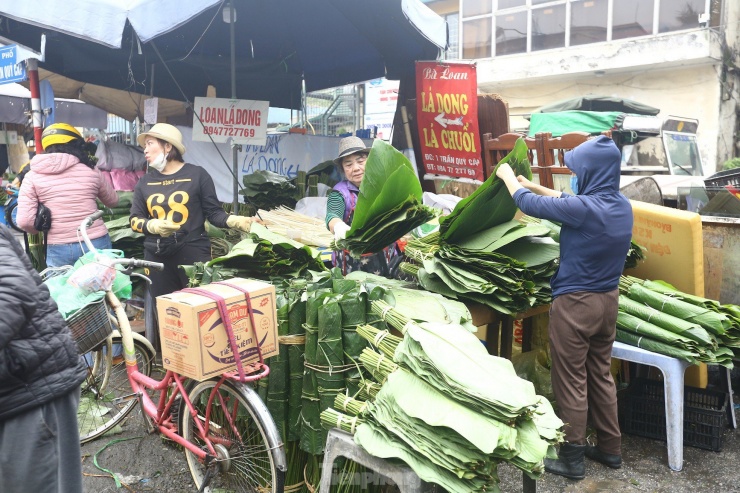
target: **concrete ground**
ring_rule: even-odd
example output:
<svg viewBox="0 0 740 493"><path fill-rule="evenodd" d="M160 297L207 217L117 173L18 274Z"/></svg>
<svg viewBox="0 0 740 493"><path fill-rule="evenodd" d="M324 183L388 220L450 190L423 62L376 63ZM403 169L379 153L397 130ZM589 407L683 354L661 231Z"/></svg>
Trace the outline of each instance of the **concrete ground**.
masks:
<svg viewBox="0 0 740 493"><path fill-rule="evenodd" d="M740 432L728 428L724 430L721 452L714 452L692 447L684 447L684 464L682 472L673 472L668 466L665 442L628 435L623 436L623 467L617 471L586 459L586 480L574 481L546 473L537 483L537 493L608 493L627 492L672 493L729 492L740 491ZM114 471L125 484L125 489L130 492L180 493L195 490L181 450L167 445L159 436L147 434L138 408L125 423L121 434L91 442L83 446L84 493L94 493L124 491L117 488L109 473ZM504 493L522 493L522 473L505 463L498 468L501 479L500 489ZM94 465L96 457L100 467L110 472L103 471Z"/></svg>
<svg viewBox="0 0 740 493"><path fill-rule="evenodd" d="M672 471L668 466L666 446L664 442L628 435L623 436L622 452L623 456L623 467L618 470L611 469L598 463L586 459L586 480L575 481L546 473L537 483L537 493L609 493L618 492L683 493L715 492L719 493L740 491L740 432L727 428L723 434L722 452L714 452L692 447L684 447L684 461L683 470L679 472ZM501 492L506 493L522 492L521 474L513 467L503 466L498 469L501 477Z"/></svg>

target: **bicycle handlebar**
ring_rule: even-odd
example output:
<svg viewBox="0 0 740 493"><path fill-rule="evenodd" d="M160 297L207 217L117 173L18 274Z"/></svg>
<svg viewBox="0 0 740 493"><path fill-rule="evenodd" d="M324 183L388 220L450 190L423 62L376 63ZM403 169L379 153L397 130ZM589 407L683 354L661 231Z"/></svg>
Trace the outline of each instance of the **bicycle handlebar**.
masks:
<svg viewBox="0 0 740 493"><path fill-rule="evenodd" d="M97 250L91 241L87 233L87 228L104 215L104 211L99 210L82 220L79 229L81 235L89 251L97 253ZM149 268L160 271L164 269L164 265L162 263L143 260L123 258L116 259L113 259L112 263L126 266L129 268L136 268L138 267Z"/></svg>
<svg viewBox="0 0 740 493"><path fill-rule="evenodd" d="M163 263L134 259L127 259L114 259L114 263L127 266L131 268L139 268L137 267L150 268L156 270L163 270L164 268Z"/></svg>

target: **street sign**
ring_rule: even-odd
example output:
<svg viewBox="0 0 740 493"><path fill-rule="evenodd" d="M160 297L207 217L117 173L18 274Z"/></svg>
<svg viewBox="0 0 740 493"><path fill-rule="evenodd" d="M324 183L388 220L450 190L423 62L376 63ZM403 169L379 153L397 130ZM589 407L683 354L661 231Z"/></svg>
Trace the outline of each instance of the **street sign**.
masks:
<svg viewBox="0 0 740 493"><path fill-rule="evenodd" d="M452 177L484 181L484 176L478 124L477 93L477 79L476 68L473 64L430 61L416 61L417 95L417 124L424 168L427 173Z"/></svg>
<svg viewBox="0 0 740 493"><path fill-rule="evenodd" d="M196 97L194 103L193 140L198 141L224 143L231 141L237 144L263 145L267 142L266 135L269 105L269 101L260 101Z"/></svg>
<svg viewBox="0 0 740 493"><path fill-rule="evenodd" d="M25 81L27 77L24 63L18 61L17 50L17 45L7 45L9 46L0 47L0 84L13 83Z"/></svg>

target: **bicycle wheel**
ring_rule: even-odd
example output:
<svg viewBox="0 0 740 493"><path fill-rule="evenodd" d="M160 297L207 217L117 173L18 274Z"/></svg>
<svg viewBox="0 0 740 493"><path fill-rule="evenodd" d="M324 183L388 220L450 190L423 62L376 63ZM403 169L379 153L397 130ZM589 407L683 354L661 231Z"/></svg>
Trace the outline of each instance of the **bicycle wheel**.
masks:
<svg viewBox="0 0 740 493"><path fill-rule="evenodd" d="M8 203L5 208L5 217L6 225L10 227L14 230L22 233L25 231L18 227L16 223L17 207L17 200L13 200Z"/></svg>
<svg viewBox="0 0 740 493"><path fill-rule="evenodd" d="M253 405L254 399L260 400L256 395L250 400L252 389L226 380L216 390L217 379L200 382L193 382L188 395L197 412L197 418L193 417L183 401L179 412L181 434L187 440L205 450L207 438L217 449L216 469L204 491L257 492L282 493L284 486L285 456L276 427L266 407ZM185 448L185 454L196 488L201 488L207 476L208 468L194 453ZM205 427L206 437L200 435L195 418Z"/></svg>
<svg viewBox="0 0 740 493"><path fill-rule="evenodd" d="M136 406L137 400L129 384L125 362L122 358L115 355L121 344L120 337L109 337L103 345L96 350L82 356L88 366L88 376L82 385L80 404L78 411L78 426L81 443L85 443L101 436L119 424ZM134 348L140 372L147 375L151 375L154 355L150 353L149 348L142 342L134 339Z"/></svg>

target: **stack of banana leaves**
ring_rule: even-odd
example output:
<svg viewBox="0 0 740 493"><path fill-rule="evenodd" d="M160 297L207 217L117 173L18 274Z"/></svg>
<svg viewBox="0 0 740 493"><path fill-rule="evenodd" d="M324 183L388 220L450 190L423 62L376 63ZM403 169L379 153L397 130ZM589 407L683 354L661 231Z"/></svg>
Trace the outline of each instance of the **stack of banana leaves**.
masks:
<svg viewBox="0 0 740 493"><path fill-rule="evenodd" d="M361 185L350 229L347 233L346 238L332 244L332 249L349 251L352 256L358 257L364 254L378 252L422 224L426 223L437 215L438 210L422 205L422 188L411 164L404 155L382 140L376 139L366 162L364 175Z"/></svg>
<svg viewBox="0 0 740 493"><path fill-rule="evenodd" d="M120 217L116 219L109 220L105 222L106 227L110 236L112 245L114 249L122 250L126 257L137 258L143 258L144 251L143 244L144 234L133 231L129 222L129 215L128 211L124 217Z"/></svg>
<svg viewBox="0 0 740 493"><path fill-rule="evenodd" d="M132 191L116 191L118 198L118 202L115 207L110 208L105 206L103 203L98 200L97 203L99 209L104 211L103 220L105 221L109 221L123 217L129 218L134 192Z"/></svg>
<svg viewBox="0 0 740 493"><path fill-rule="evenodd" d="M257 209L261 209L270 210L282 206L294 208L297 200L298 191L295 185L285 176L266 170L258 170L248 174L244 175L243 180L244 188L239 193L245 197L245 201Z"/></svg>
<svg viewBox="0 0 740 493"><path fill-rule="evenodd" d="M234 245L229 252L206 263L183 267L190 280L190 284L194 286L232 277L249 277L269 280L274 277L293 278L306 274L308 270L321 271L326 269L320 258L319 252L303 244L272 232L259 223L253 223L250 231L244 239Z"/></svg>
<svg viewBox="0 0 740 493"><path fill-rule="evenodd" d="M423 480L439 484L448 492L499 491L497 465L503 461L509 462L535 479L543 473L543 458L553 456L553 445L562 440L562 422L554 413L549 401L536 394L531 383L518 377L510 361L489 355L474 335L461 325L454 323L416 322L402 315L381 300L372 301L373 312L380 314L389 325L403 333L402 338L368 324L358 327L357 332L380 352L364 348L360 360L379 385L365 385L359 394L337 395L333 408L321 413L322 423L326 428L339 427L354 434L355 441L374 456L399 459L407 463Z"/></svg>
<svg viewBox="0 0 740 493"><path fill-rule="evenodd" d="M652 281L623 276L620 280L620 297L616 339L621 342L680 359L692 363L702 362L721 365L731 368L733 355L740 355L740 307L733 305L721 305L716 301L684 293L667 283L660 281Z"/></svg>
<svg viewBox="0 0 740 493"><path fill-rule="evenodd" d="M507 315L522 312L534 306L551 302L550 279L555 271L559 254L559 245L549 237L551 229L541 224L524 224L513 220L517 208L504 183L493 174L472 194L458 203L450 215L441 218L439 232L408 242L405 254L415 262L402 264L401 268L404 272L416 276L420 285L425 289L457 299L476 301ZM521 138L512 150L499 164L508 162L516 174L531 178L532 174L528 160L526 144Z"/></svg>

